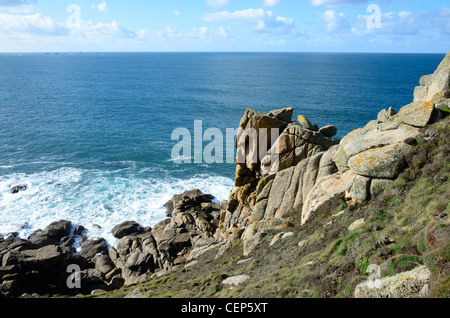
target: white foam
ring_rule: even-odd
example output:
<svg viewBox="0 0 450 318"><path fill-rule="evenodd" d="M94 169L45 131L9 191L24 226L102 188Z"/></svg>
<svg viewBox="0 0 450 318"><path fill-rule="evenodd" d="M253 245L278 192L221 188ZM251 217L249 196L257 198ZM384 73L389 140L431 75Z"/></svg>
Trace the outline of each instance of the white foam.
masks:
<svg viewBox="0 0 450 318"><path fill-rule="evenodd" d="M139 177L139 174L127 174L94 170L86 170L71 168L63 168L49 172L42 172L28 175L21 173L0 177L0 233L5 234L18 231L20 237L25 238L38 229L43 229L51 222L64 219L72 222L73 226L82 225L87 229L86 233L90 237L104 237L112 246L118 241L111 235L111 229L120 222L133 220L144 226L152 226L166 217L164 205L173 195L197 188L216 197L218 201L227 200L233 185L233 180L220 176L198 175L186 180L174 178L156 179ZM19 184L27 184L29 189L11 195L10 188Z"/></svg>

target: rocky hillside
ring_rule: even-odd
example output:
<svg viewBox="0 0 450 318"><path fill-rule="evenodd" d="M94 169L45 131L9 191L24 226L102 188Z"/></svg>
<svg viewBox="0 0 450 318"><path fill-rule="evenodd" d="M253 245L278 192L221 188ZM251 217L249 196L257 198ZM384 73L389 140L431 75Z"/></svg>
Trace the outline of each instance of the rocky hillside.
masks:
<svg viewBox="0 0 450 318"><path fill-rule="evenodd" d="M107 297L449 297L450 222L449 157L450 146L447 140L450 124L448 116L450 103L450 52L433 75L423 76L414 94L414 102L401 108L398 113L392 108L382 110L377 118L339 140L333 138L337 132L336 126L319 127L302 115L292 121L293 108L273 111L267 114L248 109L239 124L240 132L253 128L269 144L266 157L253 161L255 150L239 142L241 135L237 136L236 149L245 159L237 163L235 183L227 202L215 203L212 196L194 190L175 196L167 204L167 219L148 229L132 221L119 224L111 232L120 240L115 247L108 247L103 239L89 240L84 237L82 227L75 231L82 243L79 255L72 246L74 237L68 236L72 223L65 221L56 222L25 240L13 237L0 242L0 278L2 295L6 297L29 297L32 293ZM67 287L67 267L70 263L81 267L80 287L72 290ZM278 138L272 142L271 129L278 129Z"/></svg>

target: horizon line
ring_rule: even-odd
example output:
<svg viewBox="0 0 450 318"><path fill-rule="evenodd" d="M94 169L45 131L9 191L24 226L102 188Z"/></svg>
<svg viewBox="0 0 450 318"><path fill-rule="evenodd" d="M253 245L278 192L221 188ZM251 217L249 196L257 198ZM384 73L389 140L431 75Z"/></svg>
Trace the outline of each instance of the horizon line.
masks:
<svg viewBox="0 0 450 318"><path fill-rule="evenodd" d="M449 52L364 52L342 51L84 51L79 51L15 51L7 52L9 51L0 52L0 54L67 54L82 54L105 53L198 53L220 53L224 54L227 53L232 54L241 53L258 54L256 53L269 54L299 54L303 53L324 54L417 54L415 55L421 54L426 55L434 54L438 55L442 54L446 54Z"/></svg>

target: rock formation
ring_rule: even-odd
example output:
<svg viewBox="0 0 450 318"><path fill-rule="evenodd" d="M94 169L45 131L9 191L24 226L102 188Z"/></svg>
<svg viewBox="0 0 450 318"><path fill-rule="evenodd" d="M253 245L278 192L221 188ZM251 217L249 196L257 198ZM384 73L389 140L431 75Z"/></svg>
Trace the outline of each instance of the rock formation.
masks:
<svg viewBox="0 0 450 318"><path fill-rule="evenodd" d="M0 237L0 293L5 296L19 296L24 293L74 294L78 292L87 293L115 289L181 268L207 254L220 255L231 248L235 239L241 239L243 243L243 256L249 255L268 231L277 232L270 245L275 244L290 233L286 231L292 215L300 216L302 226L318 215L330 214L345 200L348 204L363 203L381 194L404 170L408 154L425 127L448 115L450 96L450 52L433 75L424 76L414 93L414 102L401 108L398 113L391 108L382 111L364 127L351 132L340 141L334 138L338 129L331 125L320 128L304 116L299 116L297 121L292 120L293 108L286 108L265 114L248 108L240 122L235 146L237 151L235 182L228 201L217 203L211 195L195 190L176 195L166 204L168 218L149 228L129 220L113 228L112 233L119 241L114 248L101 238L86 238L81 225L74 226L68 221L58 221L35 233L25 240L13 236L5 240ZM381 281L377 296L396 297L404 295L413 297L426 292L431 272L424 268L419 268L414 271ZM81 289L69 289L67 269L71 264L80 267ZM423 244L439 248L436 242L448 241L448 237L438 240L439 229L436 224L425 231ZM369 297L367 284L360 284L356 292L357 297ZM365 219L358 219L348 229L352 231L364 225ZM79 252L72 246L76 238L82 244ZM26 189L26 185L12 188L13 194ZM254 132L257 142L252 145L249 131ZM302 240L298 246L303 246L307 240Z"/></svg>
<svg viewBox="0 0 450 318"><path fill-rule="evenodd" d="M212 238L219 222L219 211L225 208L224 203L214 203L212 195L204 194L198 189L174 196L167 204L169 218L160 222L153 227L142 227L134 221L123 222L112 229L112 234L119 239L116 247L109 246L103 238L88 238L82 234L83 226L76 226L71 237L72 222L63 220L52 223L42 231L36 231L27 240L11 237L6 240L0 239L0 292L6 296L19 296L24 293L55 294L64 294L73 295L77 293L89 294L98 291L109 291L125 285L133 284L149 278L156 274L164 274L200 257L204 253L219 248L220 243ZM67 271L70 265L78 265L81 289L70 289L66 283L72 273ZM79 252L72 246L77 237L81 246Z"/></svg>
<svg viewBox="0 0 450 318"><path fill-rule="evenodd" d="M257 164L238 163L235 182L226 210L221 213L219 228L215 235L216 239L227 242L236 238L242 238L244 242L244 254L248 255L264 234L269 230L282 229L286 224L286 215L293 210L301 214L302 225L317 213L330 213L344 200L364 203L377 196L393 182L405 168L405 159L424 127L446 116L450 99L450 52L433 75L423 77L420 82L421 86L415 89L414 102L401 108L398 113L392 108L381 111L375 120L370 122L364 127L351 132L340 141L331 138L337 133L336 126L327 126L320 129L304 116L298 116L298 122L291 121L292 112L291 108L271 112L265 115L253 110L247 110L240 124L240 129L257 128L269 128L264 126L265 122L271 122L271 127L277 127L281 130L279 138L273 142L266 156ZM238 153L247 151L245 144L235 144ZM272 114L285 113L281 121L277 121L277 126L272 123L278 119ZM223 252L230 244L226 244L222 249Z"/></svg>

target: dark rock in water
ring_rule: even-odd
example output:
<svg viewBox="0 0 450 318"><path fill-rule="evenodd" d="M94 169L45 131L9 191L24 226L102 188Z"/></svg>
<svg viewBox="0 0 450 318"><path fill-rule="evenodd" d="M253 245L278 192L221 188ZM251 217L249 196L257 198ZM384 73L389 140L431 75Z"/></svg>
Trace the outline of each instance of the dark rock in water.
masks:
<svg viewBox="0 0 450 318"><path fill-rule="evenodd" d="M0 257L7 253L8 251L13 249L17 251L21 251L23 250L35 248L35 247L30 241L22 239L16 237L12 237L0 242Z"/></svg>
<svg viewBox="0 0 450 318"><path fill-rule="evenodd" d="M82 244L80 255L72 246L75 237L70 237L71 223L67 221L58 221L50 224L42 231L37 231L30 236L30 240L26 240L15 237L0 240L0 297L17 297L25 293L73 295L78 293L89 294L95 289L108 290L122 286L124 281L121 275L121 268L116 268L108 254L108 248L104 239L90 240L86 238ZM70 265L75 265L79 266L81 282L81 289L70 289L66 282L71 273L67 271Z"/></svg>
<svg viewBox="0 0 450 318"><path fill-rule="evenodd" d="M28 238L29 241L35 245L39 247L43 247L49 245L54 245L58 244L59 240L48 236L47 232L40 230L36 230L38 231L33 232Z"/></svg>
<svg viewBox="0 0 450 318"><path fill-rule="evenodd" d="M61 239L69 235L71 228L71 221L60 220L52 223L46 227L44 231L39 230L31 234L27 239L37 246L42 247L48 245L55 245L59 244Z"/></svg>
<svg viewBox="0 0 450 318"><path fill-rule="evenodd" d="M18 237L19 233L17 232L11 232L9 233L5 234L7 235L1 235L0 233L0 236L1 236L3 236L7 239L12 238L14 238ZM3 239L0 237L0 241Z"/></svg>
<svg viewBox="0 0 450 318"><path fill-rule="evenodd" d="M20 192L21 191L27 190L28 189L28 185L26 184L20 184L22 185L18 185L11 188L11 192L12 194L16 194Z"/></svg>
<svg viewBox="0 0 450 318"><path fill-rule="evenodd" d="M137 223L133 221L126 221L114 227L111 231L112 235L117 238L122 238L129 235L138 234L142 232L143 228Z"/></svg>
<svg viewBox="0 0 450 318"><path fill-rule="evenodd" d="M86 228L81 225L79 225L75 228L74 233L74 235L82 235L82 234L85 229Z"/></svg>
<svg viewBox="0 0 450 318"><path fill-rule="evenodd" d="M70 221L61 220L52 223L46 227L45 231L47 232L48 236L59 240L64 237L69 235L70 233L71 227L72 225Z"/></svg>
<svg viewBox="0 0 450 318"><path fill-rule="evenodd" d="M181 194L174 195L171 200L168 201L164 206L168 209L166 214L168 217L172 217L173 211L177 206L183 209L188 209L192 207L200 205L202 203L206 203L214 201L214 196L207 194L205 194L198 189L187 191ZM185 202L184 206L180 206L180 202L184 200Z"/></svg>
<svg viewBox="0 0 450 318"><path fill-rule="evenodd" d="M73 237L66 236L61 239L61 245L64 247L71 247L75 242L75 238Z"/></svg>

